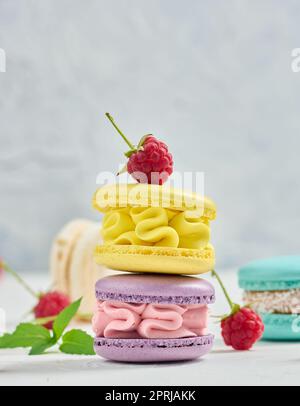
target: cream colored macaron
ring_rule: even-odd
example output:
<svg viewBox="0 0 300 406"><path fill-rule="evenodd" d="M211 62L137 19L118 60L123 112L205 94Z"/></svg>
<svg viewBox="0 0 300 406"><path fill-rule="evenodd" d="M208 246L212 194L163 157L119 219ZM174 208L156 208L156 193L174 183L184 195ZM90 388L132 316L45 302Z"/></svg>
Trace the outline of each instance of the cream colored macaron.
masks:
<svg viewBox="0 0 300 406"><path fill-rule="evenodd" d="M80 314L81 318L90 320L91 312L94 308L95 304L95 299L94 288L95 284L99 279L110 275L116 272L112 272L96 263L94 257L94 250L101 240L99 226L97 223L92 223L81 235L78 240L71 259L69 272L70 278L69 290L72 301L77 299L75 298L83 297L80 309Z"/></svg>
<svg viewBox="0 0 300 406"><path fill-rule="evenodd" d="M53 284L53 288L58 290L63 293L69 294L69 284L70 278L69 271L69 267L74 249L78 240L84 231L92 224L90 221L82 219L76 219L66 224L54 239L50 255L50 267Z"/></svg>
<svg viewBox="0 0 300 406"><path fill-rule="evenodd" d="M72 301L82 297L82 303L78 313L79 318L85 320L89 320L94 310L95 299L94 290L94 286L97 280L112 273L102 266L95 263L94 258L94 249L102 240L100 234L99 224L83 219L78 219L66 224L56 237L53 243L50 258L50 265L52 278L53 288L68 295Z"/></svg>

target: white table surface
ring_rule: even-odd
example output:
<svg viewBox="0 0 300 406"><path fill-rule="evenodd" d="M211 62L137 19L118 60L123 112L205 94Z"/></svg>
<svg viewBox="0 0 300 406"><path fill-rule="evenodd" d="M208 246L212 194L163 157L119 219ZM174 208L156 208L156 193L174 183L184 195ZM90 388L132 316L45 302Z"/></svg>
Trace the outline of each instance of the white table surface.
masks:
<svg viewBox="0 0 300 406"><path fill-rule="evenodd" d="M30 357L25 350L0 350L0 385L113 385L117 386L138 385L145 385L149 386L166 385L186 386L193 385L273 385L300 385L300 343L283 343L261 342L256 345L253 350L246 352L237 352L225 346L220 338L218 325L213 323L210 328L216 335L216 342L213 351L203 359L191 362L163 364L144 365L115 363L107 361L98 357L70 356L55 352L46 355ZM0 282L0 306L6 310L7 316L7 329L11 329L22 319L22 315L26 313L34 304L30 296L7 275L5 282ZM234 272L229 270L221 272L221 274L235 300L240 300L241 293L236 285L236 276ZM35 289L42 290L49 286L49 278L45 275L24 274L24 276ZM212 308L212 314L223 314L227 307L222 294L214 281L217 293L217 302ZM90 332L90 325L82 326Z"/></svg>

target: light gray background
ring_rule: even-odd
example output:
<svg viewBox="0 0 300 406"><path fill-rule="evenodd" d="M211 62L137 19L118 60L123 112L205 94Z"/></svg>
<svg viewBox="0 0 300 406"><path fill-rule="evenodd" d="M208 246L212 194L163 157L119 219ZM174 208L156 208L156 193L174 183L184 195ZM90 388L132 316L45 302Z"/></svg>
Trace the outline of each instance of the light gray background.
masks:
<svg viewBox="0 0 300 406"><path fill-rule="evenodd" d="M299 252L300 208L299 152L300 148L300 75L291 71L291 50L300 46L300 2L295 0L190 0L0 0L0 46L7 52L7 72L0 75L0 254L19 270L46 270L50 244L54 235L66 221L78 216L98 218L89 205L98 171L117 169L124 146L103 115L107 110L113 114L127 134L135 140L150 132L165 140L174 154L177 170L205 171L206 175L206 193L216 201L219 211L212 231L220 266L237 266L258 257Z"/></svg>

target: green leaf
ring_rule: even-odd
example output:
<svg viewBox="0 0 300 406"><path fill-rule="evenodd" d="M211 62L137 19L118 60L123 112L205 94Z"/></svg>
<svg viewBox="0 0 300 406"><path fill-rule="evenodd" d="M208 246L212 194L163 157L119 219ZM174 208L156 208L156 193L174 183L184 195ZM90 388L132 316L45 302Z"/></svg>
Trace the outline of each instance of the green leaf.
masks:
<svg viewBox="0 0 300 406"><path fill-rule="evenodd" d="M143 146L146 140L150 135L148 134L144 136L143 136L139 142L138 147L137 145L137 150L140 150Z"/></svg>
<svg viewBox="0 0 300 406"><path fill-rule="evenodd" d="M12 335L13 334L4 334L4 335L0 337L0 349L10 348L14 348L15 347L11 347ZM17 348L16 346L15 348Z"/></svg>
<svg viewBox="0 0 300 406"><path fill-rule="evenodd" d="M29 353L29 355L40 355L44 353L45 351L51 347L56 344L56 340L52 338L53 339L51 339L47 341L45 339L44 343L43 341L37 343L33 345Z"/></svg>
<svg viewBox="0 0 300 406"><path fill-rule="evenodd" d="M82 299L81 297L80 299L74 302L66 308L58 315L53 324L53 329L54 335L56 342L58 341L69 324L70 322L76 314L80 306Z"/></svg>
<svg viewBox="0 0 300 406"><path fill-rule="evenodd" d="M62 340L63 342L60 347L60 351L67 354L88 355L95 355L94 346L94 339L90 335L83 331L74 329L68 332L64 335Z"/></svg>
<svg viewBox="0 0 300 406"><path fill-rule="evenodd" d="M50 342L51 338L49 330L41 326L28 323L24 323L19 325L16 329L14 333L10 334L6 334L0 338L0 349L9 348L24 348L31 347L40 343L43 342L43 343Z"/></svg>

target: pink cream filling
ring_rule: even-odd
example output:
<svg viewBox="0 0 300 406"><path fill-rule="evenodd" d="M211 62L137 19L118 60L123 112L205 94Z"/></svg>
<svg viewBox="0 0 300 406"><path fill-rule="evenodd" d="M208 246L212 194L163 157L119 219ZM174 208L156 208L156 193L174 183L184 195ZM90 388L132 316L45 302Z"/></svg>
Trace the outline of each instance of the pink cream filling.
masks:
<svg viewBox="0 0 300 406"><path fill-rule="evenodd" d="M134 338L147 338L151 339L160 338L181 338L201 336L207 334L208 318L208 306L199 304L194 305L156 304L138 304L108 301L98 301L97 308L92 323L94 332L98 337L127 339Z"/></svg>

